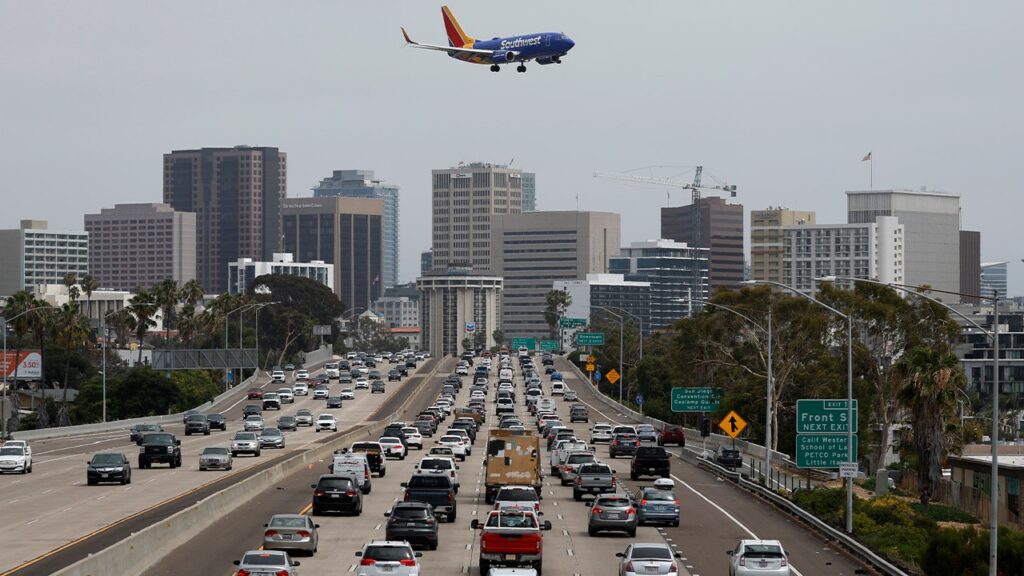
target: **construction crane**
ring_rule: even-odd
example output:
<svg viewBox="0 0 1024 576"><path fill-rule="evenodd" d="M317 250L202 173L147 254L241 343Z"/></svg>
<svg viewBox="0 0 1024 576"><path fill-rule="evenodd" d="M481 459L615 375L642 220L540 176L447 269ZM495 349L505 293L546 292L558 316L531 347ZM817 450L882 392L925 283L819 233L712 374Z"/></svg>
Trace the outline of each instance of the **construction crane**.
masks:
<svg viewBox="0 0 1024 576"><path fill-rule="evenodd" d="M702 190L717 190L730 193L730 197L736 197L737 186L727 184L707 186L702 184L702 166L696 166L693 182L685 182L677 179L622 173L598 171L593 174L594 177L611 180L666 186L671 188L688 189L692 191L691 203L693 207L693 246L703 246L701 220L699 204Z"/></svg>

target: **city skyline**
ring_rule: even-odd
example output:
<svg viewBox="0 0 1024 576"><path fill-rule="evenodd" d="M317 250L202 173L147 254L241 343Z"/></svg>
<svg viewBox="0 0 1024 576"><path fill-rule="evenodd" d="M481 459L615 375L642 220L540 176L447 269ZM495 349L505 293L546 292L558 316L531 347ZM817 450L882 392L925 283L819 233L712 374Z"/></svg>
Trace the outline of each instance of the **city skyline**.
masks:
<svg viewBox="0 0 1024 576"><path fill-rule="evenodd" d="M845 222L845 191L867 189L872 169L874 188L943 190L962 196L961 229L980 230L983 261L1008 261L1010 295L1021 294L1024 272L1015 240L1021 178L1015 164L1024 147L1015 136L1022 85L1011 71L1024 42L1011 28L1024 7L1008 2L937 9L927 3L808 6L800 4L694 6L651 4L618 11L615 4L526 2L522 11L462 2L451 5L467 28L480 36L554 26L571 35L578 45L560 66L530 66L527 74L493 74L480 67L455 66L402 49L398 26L405 24L425 40L441 38L437 5L405 1L385 5L284 6L257 2L241 13L226 6L186 2L158 9L126 2L91 6L46 2L8 5L0 30L0 69L10 81L4 107L20 112L6 121L0 157L5 205L0 228L16 228L21 219L47 219L55 229L81 229L82 215L119 203L161 201L160 156L170 150L233 145L272 146L289 153L289 197L303 197L326 174L343 165L371 168L404 191L399 282L416 278L420 252L430 246L430 224L413 217L429 210L430 170L463 162L510 163L543 179L536 203L545 210L576 209L621 212L624 243L652 239L666 189L592 179L593 170L627 170L650 165L697 165L740 189L736 200L749 211L774 206L817 211L819 223ZM642 68L609 37L647 37ZM276 46L264 60L245 56L254 42ZM350 90L356 77L372 80L375 90ZM688 204L688 192L671 190L671 206ZM660 175L693 178L688 168L666 168ZM332 33L346 20L362 22L344 35ZM209 82L230 67L232 83ZM473 97L454 97L450 87L457 84ZM229 21L237 23L230 34L215 33ZM271 68L279 77L268 85L264 76ZM193 30L184 42L176 31ZM505 107L516 94L512 115Z"/></svg>

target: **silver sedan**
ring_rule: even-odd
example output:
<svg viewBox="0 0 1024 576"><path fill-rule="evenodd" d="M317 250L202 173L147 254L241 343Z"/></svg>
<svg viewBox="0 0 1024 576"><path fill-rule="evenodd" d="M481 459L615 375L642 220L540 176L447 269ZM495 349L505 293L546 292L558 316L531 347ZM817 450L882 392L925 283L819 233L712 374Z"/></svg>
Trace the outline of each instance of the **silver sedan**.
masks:
<svg viewBox="0 0 1024 576"><path fill-rule="evenodd" d="M675 552L665 543L636 543L628 546L624 552L617 553L616 556L621 558L618 574L622 576L654 575L669 576L679 576L679 564L677 560L681 558L681 553Z"/></svg>
<svg viewBox="0 0 1024 576"><path fill-rule="evenodd" d="M588 524L588 532L589 536L595 536L602 531L624 531L631 537L636 537L637 519L636 511L628 497L621 495L598 495L593 502L585 504L590 508Z"/></svg>
<svg viewBox="0 0 1024 576"><path fill-rule="evenodd" d="M263 546L265 550L283 550L308 552L311 556L317 552L319 539L318 532L319 525L314 523L310 516L294 514L278 514L271 517L270 521L265 526Z"/></svg>
<svg viewBox="0 0 1024 576"><path fill-rule="evenodd" d="M233 459L229 449L222 447L206 447L200 455L199 460L199 470L202 471L214 469L231 470L233 466Z"/></svg>
<svg viewBox="0 0 1024 576"><path fill-rule="evenodd" d="M249 573L295 576L299 573L296 569L301 562L292 561L287 553L282 551L262 550L252 550L244 553L243 559L234 561L234 565L238 567L239 571L245 570Z"/></svg>

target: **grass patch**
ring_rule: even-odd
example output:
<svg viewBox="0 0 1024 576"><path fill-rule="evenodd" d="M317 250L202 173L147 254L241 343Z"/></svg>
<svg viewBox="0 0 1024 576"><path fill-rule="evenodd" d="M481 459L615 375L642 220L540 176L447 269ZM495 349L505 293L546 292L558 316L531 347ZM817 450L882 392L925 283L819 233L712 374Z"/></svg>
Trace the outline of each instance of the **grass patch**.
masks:
<svg viewBox="0 0 1024 576"><path fill-rule="evenodd" d="M936 504L931 504L927 506L923 506L917 502L911 505L915 513L919 516L924 517L936 522L955 522L967 524L974 524L978 523L978 519L963 511L952 507Z"/></svg>

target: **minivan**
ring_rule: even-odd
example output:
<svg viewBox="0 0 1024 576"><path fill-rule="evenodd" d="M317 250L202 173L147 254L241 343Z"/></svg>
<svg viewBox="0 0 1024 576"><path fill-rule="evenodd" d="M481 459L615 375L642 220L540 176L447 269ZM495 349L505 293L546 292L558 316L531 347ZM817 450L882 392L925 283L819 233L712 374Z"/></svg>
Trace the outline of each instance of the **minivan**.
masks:
<svg viewBox="0 0 1024 576"><path fill-rule="evenodd" d="M332 475L342 477L350 478L363 494L369 494L371 490L371 473L368 461L366 455L362 453L344 452L339 454L335 454L330 470Z"/></svg>

